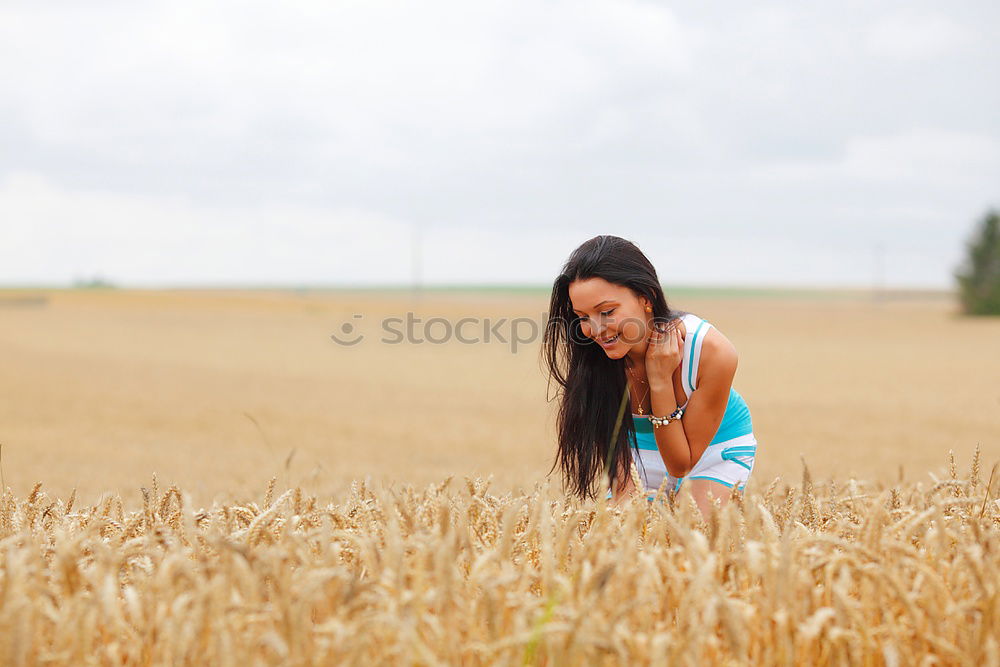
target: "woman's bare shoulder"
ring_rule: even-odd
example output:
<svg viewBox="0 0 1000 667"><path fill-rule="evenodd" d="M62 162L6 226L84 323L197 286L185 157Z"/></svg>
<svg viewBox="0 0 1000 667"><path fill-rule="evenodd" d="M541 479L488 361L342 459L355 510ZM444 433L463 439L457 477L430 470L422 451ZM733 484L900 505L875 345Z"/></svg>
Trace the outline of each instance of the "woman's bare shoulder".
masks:
<svg viewBox="0 0 1000 667"><path fill-rule="evenodd" d="M734 372L738 362L738 353L733 343L719 330L713 325L707 332L703 343L699 365L699 374L719 372L723 374Z"/></svg>

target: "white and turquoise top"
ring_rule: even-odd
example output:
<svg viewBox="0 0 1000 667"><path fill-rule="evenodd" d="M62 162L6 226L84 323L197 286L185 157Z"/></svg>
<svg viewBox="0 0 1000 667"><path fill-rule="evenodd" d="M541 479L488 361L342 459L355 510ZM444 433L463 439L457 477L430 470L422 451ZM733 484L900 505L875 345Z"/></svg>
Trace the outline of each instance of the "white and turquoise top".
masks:
<svg viewBox="0 0 1000 667"><path fill-rule="evenodd" d="M749 409L743 398L735 389L731 388L727 405L720 426L709 444L709 449L713 450L720 445L729 444L735 446L725 447L724 458L729 459L734 456L753 455L748 449L751 438L744 437L752 434L753 426ZM698 384L698 368L705 337L712 324L690 313L681 316L687 332L684 342L684 349L680 367L685 399L682 407L686 407ZM668 474L656 443L652 425L647 416L632 413L635 430L635 439L641 464L636 462L641 475L644 473L647 490L655 491ZM704 463L715 457L703 455ZM679 479L675 486L681 485ZM692 477L696 471L692 470Z"/></svg>

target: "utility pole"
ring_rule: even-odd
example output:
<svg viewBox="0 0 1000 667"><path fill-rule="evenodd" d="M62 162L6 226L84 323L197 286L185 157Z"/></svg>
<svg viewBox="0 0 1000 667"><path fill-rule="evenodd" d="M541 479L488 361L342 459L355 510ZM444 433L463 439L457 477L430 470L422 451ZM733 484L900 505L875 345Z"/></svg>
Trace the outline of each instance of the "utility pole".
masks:
<svg viewBox="0 0 1000 667"><path fill-rule="evenodd" d="M885 299L885 243L881 241L875 242L873 257L874 261L873 272L873 301L876 303L882 303Z"/></svg>
<svg viewBox="0 0 1000 667"><path fill-rule="evenodd" d="M412 289L412 297L415 299L419 298L421 293L421 238L420 221L414 221L412 226L411 249Z"/></svg>

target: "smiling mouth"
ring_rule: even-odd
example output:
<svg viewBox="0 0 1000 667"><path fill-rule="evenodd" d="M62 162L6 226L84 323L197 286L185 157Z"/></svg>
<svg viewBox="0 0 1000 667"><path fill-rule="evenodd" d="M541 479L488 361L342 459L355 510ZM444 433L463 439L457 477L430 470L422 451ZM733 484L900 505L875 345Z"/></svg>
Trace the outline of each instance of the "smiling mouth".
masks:
<svg viewBox="0 0 1000 667"><path fill-rule="evenodd" d="M608 345L612 344L617 341L621 334L618 334L613 337L609 339L601 339L600 341L602 345Z"/></svg>

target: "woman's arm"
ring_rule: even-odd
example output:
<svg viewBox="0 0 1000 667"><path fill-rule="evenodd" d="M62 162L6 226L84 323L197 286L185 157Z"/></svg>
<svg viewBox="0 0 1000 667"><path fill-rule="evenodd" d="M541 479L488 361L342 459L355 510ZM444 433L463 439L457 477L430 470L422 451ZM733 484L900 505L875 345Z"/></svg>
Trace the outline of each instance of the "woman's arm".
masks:
<svg viewBox="0 0 1000 667"><path fill-rule="evenodd" d="M681 420L653 429L656 442L668 472L675 477L685 477L698 461L718 430L725 412L738 362L738 356L734 346L723 334L713 327L708 333L703 344L699 366L698 388L691 396ZM659 416L670 414L677 406L672 377L650 377L649 377L653 413Z"/></svg>

